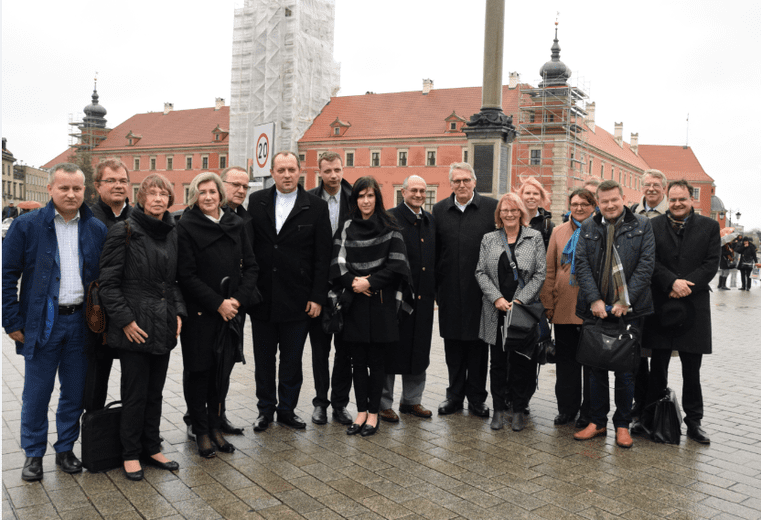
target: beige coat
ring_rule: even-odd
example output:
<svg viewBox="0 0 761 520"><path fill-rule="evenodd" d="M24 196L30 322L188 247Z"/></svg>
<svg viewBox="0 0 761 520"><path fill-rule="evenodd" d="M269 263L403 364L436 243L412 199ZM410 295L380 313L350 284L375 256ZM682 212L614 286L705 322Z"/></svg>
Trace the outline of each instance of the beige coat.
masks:
<svg viewBox="0 0 761 520"><path fill-rule="evenodd" d="M579 287L570 285L570 263L561 266L561 259L564 247L576 229L571 220L555 228L551 236L546 257L547 268L545 281L540 296L542 302L552 323L559 324L581 324L582 320L576 316L576 306Z"/></svg>

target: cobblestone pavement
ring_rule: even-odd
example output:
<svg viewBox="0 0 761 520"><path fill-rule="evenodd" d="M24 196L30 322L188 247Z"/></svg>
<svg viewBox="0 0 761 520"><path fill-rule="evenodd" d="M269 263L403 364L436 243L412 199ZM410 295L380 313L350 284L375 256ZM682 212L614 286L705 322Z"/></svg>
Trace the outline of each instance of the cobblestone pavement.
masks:
<svg viewBox="0 0 761 520"><path fill-rule="evenodd" d="M713 443L706 447L683 437L680 446L662 445L636 437L632 450L616 448L613 434L582 443L573 440L573 426L555 427L554 367L543 367L526 429L518 434L508 428L492 432L487 421L464 412L427 420L404 415L396 426L383 422L379 433L372 437L346 436L345 427L332 423L318 427L309 422L313 392L309 348L304 349L304 383L297 412L309 423L305 432L274 424L265 432L255 434L251 427L256 411L250 336L246 342L249 364L235 367L227 410L232 422L247 426L243 436L230 436L238 451L208 460L199 458L194 444L186 439L183 421L182 360L179 348L173 353L164 396L162 431L165 454L180 463L181 470L171 473L147 467L144 482L129 482L120 468L101 474L66 475L55 467L52 444L44 458L45 477L40 483L24 483L19 477L24 458L18 442L24 364L7 336L3 335L2 439L3 519L172 519L349 518L358 519L541 518L550 519L761 518L761 377L761 354L758 323L761 318L761 287L750 291L717 291L713 295L714 354L703 359L704 423ZM443 399L447 382L442 340L435 340L423 404L434 411ZM681 394L680 363L671 363L670 384ZM51 433L55 431L56 391L49 411ZM112 376L110 396L118 398L118 373Z"/></svg>

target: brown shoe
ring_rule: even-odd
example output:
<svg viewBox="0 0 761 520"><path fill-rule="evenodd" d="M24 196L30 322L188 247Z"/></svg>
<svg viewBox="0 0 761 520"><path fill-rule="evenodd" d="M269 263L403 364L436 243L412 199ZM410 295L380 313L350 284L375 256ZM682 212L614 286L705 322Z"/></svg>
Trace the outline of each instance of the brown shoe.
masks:
<svg viewBox="0 0 761 520"><path fill-rule="evenodd" d="M419 404L413 405L400 405L399 410L400 413L409 414L422 418L432 418L432 412Z"/></svg>
<svg viewBox="0 0 761 520"><path fill-rule="evenodd" d="M616 428L616 443L619 447L626 448L631 448L633 444L633 441L630 435L628 428L618 427L620 428Z"/></svg>
<svg viewBox="0 0 761 520"><path fill-rule="evenodd" d="M399 417L393 409L379 410L379 415L382 420L388 422L395 423L399 422Z"/></svg>
<svg viewBox="0 0 761 520"><path fill-rule="evenodd" d="M595 423L590 422L590 424L584 429L574 434L574 439L581 441L589 440L598 436L605 436L607 431L605 427L600 428L599 429Z"/></svg>

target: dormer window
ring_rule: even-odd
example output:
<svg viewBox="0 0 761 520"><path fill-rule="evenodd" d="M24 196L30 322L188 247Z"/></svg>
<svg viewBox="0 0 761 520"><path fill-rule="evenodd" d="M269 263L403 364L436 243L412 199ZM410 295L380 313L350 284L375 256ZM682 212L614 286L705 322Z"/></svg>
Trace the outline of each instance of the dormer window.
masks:
<svg viewBox="0 0 761 520"><path fill-rule="evenodd" d="M334 137L339 137L344 135L352 125L348 122L341 121L338 117L329 125L332 129L331 134Z"/></svg>
<svg viewBox="0 0 761 520"><path fill-rule="evenodd" d="M449 133L456 132L460 132L462 124L465 123L466 120L458 115L454 111L445 119L446 125L446 132Z"/></svg>
<svg viewBox="0 0 761 520"><path fill-rule="evenodd" d="M126 136L125 136L128 142L128 146L134 146L142 137L141 135L135 134L130 130Z"/></svg>
<svg viewBox="0 0 761 520"><path fill-rule="evenodd" d="M229 134L229 130L221 128L218 124L212 131L214 138L213 140L216 142L223 141Z"/></svg>

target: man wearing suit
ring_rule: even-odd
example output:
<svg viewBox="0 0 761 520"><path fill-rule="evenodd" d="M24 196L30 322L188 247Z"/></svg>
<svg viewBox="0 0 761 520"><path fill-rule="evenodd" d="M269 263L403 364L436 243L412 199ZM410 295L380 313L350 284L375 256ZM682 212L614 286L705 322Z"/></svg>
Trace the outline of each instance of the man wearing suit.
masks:
<svg viewBox="0 0 761 520"><path fill-rule="evenodd" d="M396 373L402 374L403 388L399 408L400 412L430 419L432 412L421 405L426 378L426 370L430 362L430 357L435 291L435 226L433 216L423 209L426 199L426 181L421 177L414 175L404 180L402 191L403 202L390 211L401 228L408 256L413 281L414 299L413 312L409 314L404 313L400 318L399 340L386 355L386 373L379 414L381 419L390 422L398 422L399 418L392 408Z"/></svg>
<svg viewBox="0 0 761 520"><path fill-rule="evenodd" d="M668 369L672 351L678 350L682 368L683 386L682 397L688 438L703 444L710 444L710 439L701 426L703 406L700 372L703 354L710 354L712 350L710 284L718 269L721 249L719 224L715 220L695 213L693 207L693 187L684 180L670 182L668 189L668 212L652 220L656 248L655 267L652 278L652 289L655 314L649 317L644 330L647 343L652 349L651 371L648 383L647 404L653 403L663 396L668 383ZM654 406L645 406L641 420L646 429L652 426Z"/></svg>
<svg viewBox="0 0 761 520"><path fill-rule="evenodd" d="M316 396L313 400L314 411L312 417L312 422L319 425L327 423L327 407L332 404L334 420L347 426L352 423L352 417L346 409L352 384L351 361L347 350L339 335L334 336L323 331L321 316L310 319L309 336L312 353L312 362ZM319 186L309 192L327 202L332 235L341 227L348 217L350 197L353 186L343 179L343 168L341 156L333 152L327 152L320 156L318 163L321 181ZM329 367L331 342L334 338L335 349L332 381ZM328 390L332 383L332 393L328 401Z"/></svg>
<svg viewBox="0 0 761 520"><path fill-rule="evenodd" d="M254 431L265 431L277 410L277 422L302 430L306 425L295 413L303 378L301 360L311 318L319 316L328 293L328 274L331 251L331 231L328 204L323 200L305 191L299 184L300 162L294 152L278 152L273 158L271 172L275 185L268 189L257 191L250 196L248 210L252 218L254 252L260 267L260 274L257 285L264 300L248 310L252 320L254 346L255 376L259 415L254 424ZM280 362L276 385L276 357L279 350Z"/></svg>
<svg viewBox="0 0 761 520"><path fill-rule="evenodd" d="M475 278L475 273L483 235L495 229L494 218L498 200L475 193L476 177L472 166L464 162L451 164L449 174L450 186L453 192L451 196L438 202L433 209L433 215L436 222L436 271L440 334L444 338L446 360L449 378L449 386L446 391L446 400L440 404L438 411L441 415L450 414L462 409L464 397L468 398L469 411L480 417L489 417L489 407L484 403L487 396L486 385L488 358L488 345L479 339L482 292Z"/></svg>
<svg viewBox="0 0 761 520"><path fill-rule="evenodd" d="M82 471L81 462L72 451L78 436L87 367L85 313L83 307L87 287L99 275L99 260L107 229L83 203L85 176L75 164L61 163L52 168L47 189L52 199L43 209L20 216L13 222L3 243L2 274L3 309L2 320L5 331L16 343L17 353L25 357L25 373L21 417L21 446L27 456L21 475L24 481L37 481L43 478L42 458L46 451L48 428L47 412L57 373L60 383L60 395L56 415L57 437L55 462L68 474ZM20 277L21 281L20 294L17 285Z"/></svg>

